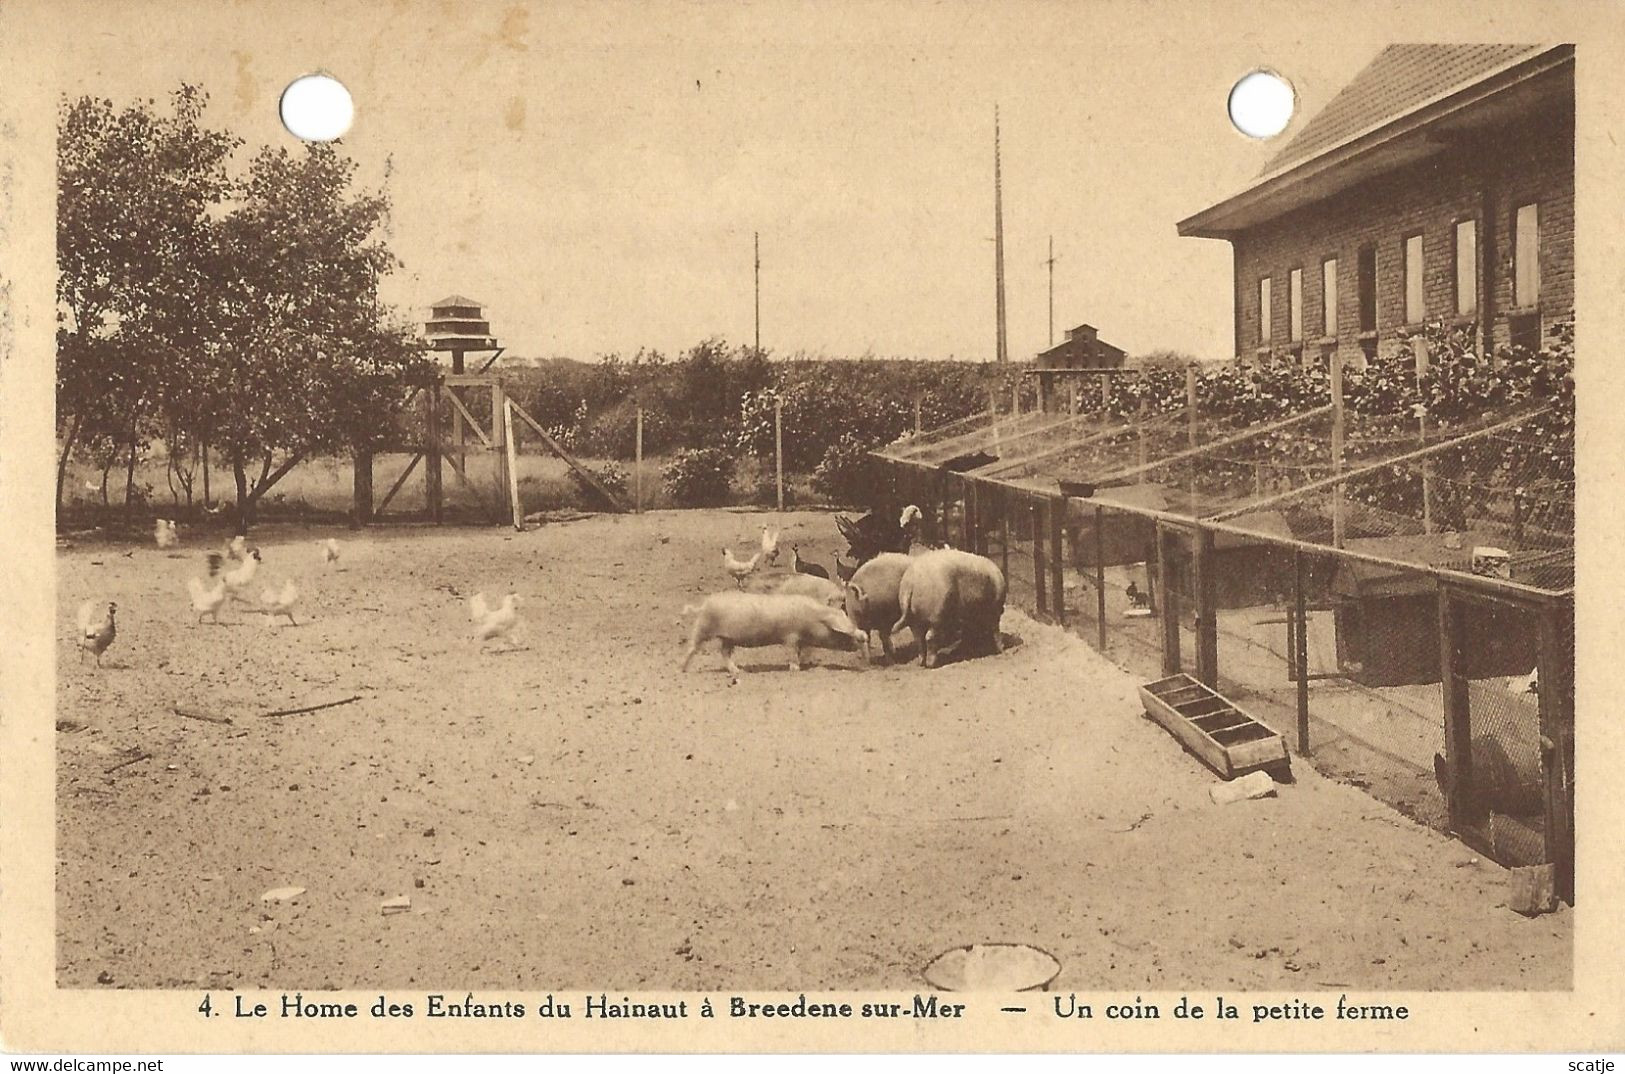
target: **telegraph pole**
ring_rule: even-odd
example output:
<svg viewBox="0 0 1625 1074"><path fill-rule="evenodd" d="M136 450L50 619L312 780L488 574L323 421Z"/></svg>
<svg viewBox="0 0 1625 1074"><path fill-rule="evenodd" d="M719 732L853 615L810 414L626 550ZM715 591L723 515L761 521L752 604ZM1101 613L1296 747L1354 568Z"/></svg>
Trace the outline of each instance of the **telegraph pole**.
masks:
<svg viewBox="0 0 1625 1074"><path fill-rule="evenodd" d="M760 269L761 265L759 253L759 233L753 231L753 244L755 283L755 351L760 356Z"/></svg>
<svg viewBox="0 0 1625 1074"><path fill-rule="evenodd" d="M1053 347L1055 343L1054 336L1054 265L1056 260L1053 245L1053 234L1049 238L1049 257L1045 263L1048 267L1049 273L1049 346Z"/></svg>
<svg viewBox="0 0 1625 1074"><path fill-rule="evenodd" d="M997 103L995 105L995 226L996 266L996 311L997 343L996 350L997 362L1002 365L1008 362L1006 335L1006 321L1004 263L1004 246L1002 216L1002 178L1000 148L1000 132Z"/></svg>

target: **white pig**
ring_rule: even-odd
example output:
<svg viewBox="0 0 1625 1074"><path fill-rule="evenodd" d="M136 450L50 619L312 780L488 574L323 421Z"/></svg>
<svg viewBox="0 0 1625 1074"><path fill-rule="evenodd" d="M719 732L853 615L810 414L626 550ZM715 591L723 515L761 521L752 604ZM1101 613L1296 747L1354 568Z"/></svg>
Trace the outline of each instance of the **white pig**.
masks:
<svg viewBox="0 0 1625 1074"><path fill-rule="evenodd" d="M697 612L682 668L686 671L697 649L712 637L721 641L721 651L731 675L738 676L741 672L733 658L734 647L756 647L785 644L791 651L790 669L801 670L803 646L838 649L853 649L863 636L842 611L805 595L723 592L707 596L699 605L685 608L684 613Z"/></svg>
<svg viewBox="0 0 1625 1074"><path fill-rule="evenodd" d="M891 631L900 614L899 595L900 582L915 558L899 553L883 553L859 566L846 587L844 605L847 616L863 632L866 657L869 651L869 631L878 631L887 660L893 659Z"/></svg>
<svg viewBox="0 0 1625 1074"><path fill-rule="evenodd" d="M920 645L922 667L938 665L948 639L948 651L957 653L967 644L986 646L1002 653L1002 640L998 631L1006 596L1006 582L998 567L985 557L954 549L939 549L914 557L899 584L899 618L892 628L893 634L907 625Z"/></svg>
<svg viewBox="0 0 1625 1074"><path fill-rule="evenodd" d="M841 607L845 594L840 584L829 579L813 575L793 574L782 582L774 592L781 594L807 596L834 607Z"/></svg>

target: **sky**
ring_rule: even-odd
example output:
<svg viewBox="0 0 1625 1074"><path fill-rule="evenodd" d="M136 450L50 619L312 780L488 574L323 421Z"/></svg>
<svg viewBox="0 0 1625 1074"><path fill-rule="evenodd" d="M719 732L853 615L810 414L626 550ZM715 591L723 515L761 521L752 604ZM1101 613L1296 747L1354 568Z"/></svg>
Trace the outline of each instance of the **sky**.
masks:
<svg viewBox="0 0 1625 1074"><path fill-rule="evenodd" d="M483 301L494 332L513 355L590 357L651 347L672 354L710 336L748 344L753 335L752 232L761 233L761 342L769 351L986 360L994 355L993 111L1001 120L1009 356L1022 361L1049 344L1047 242L1054 236L1054 333L1086 321L1133 355L1167 347L1205 358L1231 357L1230 246L1176 235L1177 221L1244 187L1282 143L1395 34L1371 18L1348 18L1333 34L1265 1L1244 7L1152 3L789 3L678 4L423 2L98 4L63 10L94 29L74 36L55 59L64 91L128 100L163 96L182 79L210 92L209 119L254 144L296 144L277 119L277 97L291 79L317 70L340 78L356 98L356 123L342 143L370 185L386 181L393 203L390 243L405 266L384 283L384 297L420 321L433 300L455 292ZM1231 128L1224 101L1236 79L1262 65L1282 72L1299 94L1298 115L1279 139L1255 142Z"/></svg>

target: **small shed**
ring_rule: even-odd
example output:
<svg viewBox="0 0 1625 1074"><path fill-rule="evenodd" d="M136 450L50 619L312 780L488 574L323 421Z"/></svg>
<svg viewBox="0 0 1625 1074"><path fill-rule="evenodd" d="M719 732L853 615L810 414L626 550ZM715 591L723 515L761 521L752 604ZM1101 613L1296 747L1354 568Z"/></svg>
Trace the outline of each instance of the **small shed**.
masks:
<svg viewBox="0 0 1625 1074"><path fill-rule="evenodd" d="M1260 511L1239 515L1226 524L1248 530L1246 534L1223 530L1214 530L1212 560L1216 609L1237 609L1277 604L1291 597L1295 580L1293 552L1290 546L1279 542L1294 540L1294 535L1284 515L1274 511ZM1195 593L1194 557L1189 542L1182 542L1175 550L1172 564L1186 592Z"/></svg>
<svg viewBox="0 0 1625 1074"><path fill-rule="evenodd" d="M1339 562L1332 579L1338 668L1367 687L1433 684L1441 681L1438 585L1425 566L1465 568L1463 551L1445 547L1439 535L1420 537L1364 538L1347 541L1347 548L1424 564L1415 569L1348 558ZM1538 626L1536 617L1506 606L1475 604L1465 619L1464 675L1470 679L1513 677L1528 673L1537 664Z"/></svg>

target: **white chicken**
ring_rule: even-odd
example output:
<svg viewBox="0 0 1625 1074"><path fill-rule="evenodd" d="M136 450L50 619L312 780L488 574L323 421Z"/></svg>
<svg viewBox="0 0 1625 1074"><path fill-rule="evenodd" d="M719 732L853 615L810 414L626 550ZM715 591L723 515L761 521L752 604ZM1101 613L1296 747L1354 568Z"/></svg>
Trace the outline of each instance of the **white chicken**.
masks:
<svg viewBox="0 0 1625 1074"><path fill-rule="evenodd" d="M246 537L240 534L233 536L223 548L223 556L227 559L239 562L245 558L247 552Z"/></svg>
<svg viewBox="0 0 1625 1074"><path fill-rule="evenodd" d="M105 616L99 620L96 616L97 601L87 600L79 608L77 618L78 628L78 643L81 653L81 664L87 651L93 653L99 668L102 653L112 644L116 637L116 603L110 602L105 605Z"/></svg>
<svg viewBox="0 0 1625 1074"><path fill-rule="evenodd" d="M771 530L765 525L762 530L761 541L761 553L764 562L770 565L776 564L779 554L779 530Z"/></svg>
<svg viewBox="0 0 1625 1074"><path fill-rule="evenodd" d="M208 557L210 578L221 577L231 599L248 602L248 598L244 594L256 575L261 556L258 548L247 549L242 556L240 565L228 571L223 571L224 557L219 553L210 553Z"/></svg>
<svg viewBox="0 0 1625 1074"><path fill-rule="evenodd" d="M512 636L520 621L517 609L520 602L518 595L511 593L505 596L499 607L491 608L483 593L476 593L470 600L471 619L476 625L476 633L480 644L495 638L501 638L512 644Z"/></svg>
<svg viewBox="0 0 1625 1074"><path fill-rule="evenodd" d="M323 562L329 565L336 563L339 557L339 545L335 538L330 538L316 543L322 551Z"/></svg>
<svg viewBox="0 0 1625 1074"><path fill-rule="evenodd" d="M298 591L293 580L289 578L284 583L280 590L269 587L262 590L261 602L272 617L286 616L292 625L298 626L292 610L298 598Z"/></svg>
<svg viewBox="0 0 1625 1074"><path fill-rule="evenodd" d="M224 579L219 579L212 589L206 587L200 578L193 577L188 583L192 609L198 614L198 623L202 622L204 616L212 616L216 625L220 622L218 614L226 599L227 593Z"/></svg>
<svg viewBox="0 0 1625 1074"><path fill-rule="evenodd" d="M746 579L755 571L762 556L761 551L754 555L747 561L741 561L736 558L726 546L723 550L723 564L725 569L735 580L738 587L743 589Z"/></svg>
<svg viewBox="0 0 1625 1074"><path fill-rule="evenodd" d="M159 549L167 549L175 546L178 542L178 530L175 520L157 519L155 523L154 535L155 543Z"/></svg>

